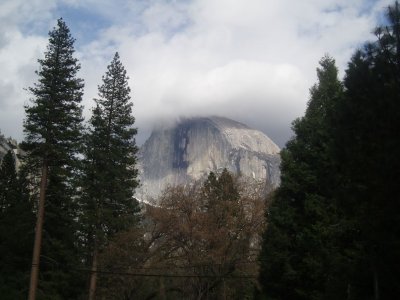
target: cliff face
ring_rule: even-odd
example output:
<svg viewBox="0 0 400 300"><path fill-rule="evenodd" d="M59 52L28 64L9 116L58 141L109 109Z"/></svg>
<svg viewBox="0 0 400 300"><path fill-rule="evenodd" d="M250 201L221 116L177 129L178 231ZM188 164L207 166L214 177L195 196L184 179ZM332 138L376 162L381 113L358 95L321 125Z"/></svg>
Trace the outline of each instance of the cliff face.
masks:
<svg viewBox="0 0 400 300"><path fill-rule="evenodd" d="M234 173L269 182L274 186L278 186L280 177L279 166L280 162L279 147L261 132L250 128L243 124L229 119L218 117L211 117L207 118L195 118L183 119L172 127L155 130L142 147L139 154L139 166L140 178L142 186L137 190L136 195L139 199L156 198L167 185L185 184L194 180L198 180L206 177L210 171L219 171L225 168Z"/></svg>
<svg viewBox="0 0 400 300"><path fill-rule="evenodd" d="M11 138L12 137L6 138L0 133L0 163L9 150L11 150L14 154L16 165L17 170L18 170L21 164L21 159L20 161L21 156L24 156L25 154L19 147L17 141Z"/></svg>

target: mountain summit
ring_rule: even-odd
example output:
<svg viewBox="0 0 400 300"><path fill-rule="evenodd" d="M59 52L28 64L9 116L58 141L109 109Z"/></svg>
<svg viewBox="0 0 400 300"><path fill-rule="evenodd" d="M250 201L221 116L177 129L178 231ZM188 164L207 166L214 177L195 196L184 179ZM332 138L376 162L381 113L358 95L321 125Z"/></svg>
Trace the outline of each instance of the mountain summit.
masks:
<svg viewBox="0 0 400 300"><path fill-rule="evenodd" d="M273 186L278 186L280 175L279 166L280 162L279 147L263 133L233 120L221 117L198 117L182 119L172 126L154 130L149 138L140 149L139 158L139 166L140 178L142 186L136 192L137 198L144 199L151 197L156 198L167 185L184 184L204 178L212 171L218 172L225 168L236 174L268 182Z"/></svg>

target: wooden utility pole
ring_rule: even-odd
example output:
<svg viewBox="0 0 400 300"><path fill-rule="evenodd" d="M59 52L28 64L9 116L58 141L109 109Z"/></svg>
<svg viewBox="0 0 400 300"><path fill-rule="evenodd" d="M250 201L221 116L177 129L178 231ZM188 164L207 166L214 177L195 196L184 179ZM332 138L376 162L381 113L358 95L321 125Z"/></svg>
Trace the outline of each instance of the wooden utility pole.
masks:
<svg viewBox="0 0 400 300"><path fill-rule="evenodd" d="M35 236L33 252L31 273L28 300L36 300L36 293L38 282L39 266L40 260L40 256L42 240L42 232L44 219L45 201L47 184L47 180L48 166L47 161L44 161L42 167L42 171L40 187L40 192L38 208L36 225L35 232Z"/></svg>

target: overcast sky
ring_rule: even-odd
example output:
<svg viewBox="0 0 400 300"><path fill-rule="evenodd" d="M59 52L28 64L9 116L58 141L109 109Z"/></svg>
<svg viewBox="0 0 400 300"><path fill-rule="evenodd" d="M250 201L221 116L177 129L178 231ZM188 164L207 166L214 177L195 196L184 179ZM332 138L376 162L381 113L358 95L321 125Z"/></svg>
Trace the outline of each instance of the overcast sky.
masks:
<svg viewBox="0 0 400 300"><path fill-rule="evenodd" d="M262 131L282 147L292 135L290 128L292 120L303 115L309 96L309 89L316 81L316 68L321 57L327 52L335 58L342 77L348 61L355 49L374 37L370 34L382 17L383 11L392 1L385 0L219 0L53 0L0 0L0 131L6 136L11 136L21 141L23 137L22 124L24 117L23 105L28 103L30 96L26 89L37 81L38 58L42 58L48 41L48 33L55 25L58 18L63 16L75 40L76 55L82 66L79 76L85 80L85 91L83 103L87 119L102 76L116 51L118 51L130 77L136 124L139 130L138 140L140 144L147 138L154 125L161 120L168 120L183 116L196 116L217 115L232 118Z"/></svg>

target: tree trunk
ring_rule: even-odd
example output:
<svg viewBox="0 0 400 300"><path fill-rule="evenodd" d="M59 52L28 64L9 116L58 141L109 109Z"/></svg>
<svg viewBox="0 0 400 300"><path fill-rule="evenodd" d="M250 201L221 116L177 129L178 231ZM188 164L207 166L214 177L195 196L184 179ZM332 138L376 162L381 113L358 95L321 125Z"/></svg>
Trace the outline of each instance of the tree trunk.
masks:
<svg viewBox="0 0 400 300"><path fill-rule="evenodd" d="M348 283L347 288L347 300L350 300L351 298L351 285L352 284Z"/></svg>
<svg viewBox="0 0 400 300"><path fill-rule="evenodd" d="M380 299L379 290L378 273L377 275L377 271L375 265L373 271L374 279L373 277L374 281L374 300L378 300Z"/></svg>
<svg viewBox="0 0 400 300"><path fill-rule="evenodd" d="M160 277L159 280L159 299L164 300L168 299L166 298L166 294L164 282L164 278L162 277Z"/></svg>
<svg viewBox="0 0 400 300"><path fill-rule="evenodd" d="M31 273L30 282L29 293L28 300L36 300L36 293L38 282L39 266L40 260L40 256L42 240L42 234L44 219L45 203L47 183L48 164L45 159L42 166L42 171L40 187L40 192L36 224L34 245L33 252Z"/></svg>
<svg viewBox="0 0 400 300"><path fill-rule="evenodd" d="M95 298L96 287L97 279L97 260L98 254L97 243L95 242L94 246L92 263L90 279L89 292L89 300L94 300Z"/></svg>

